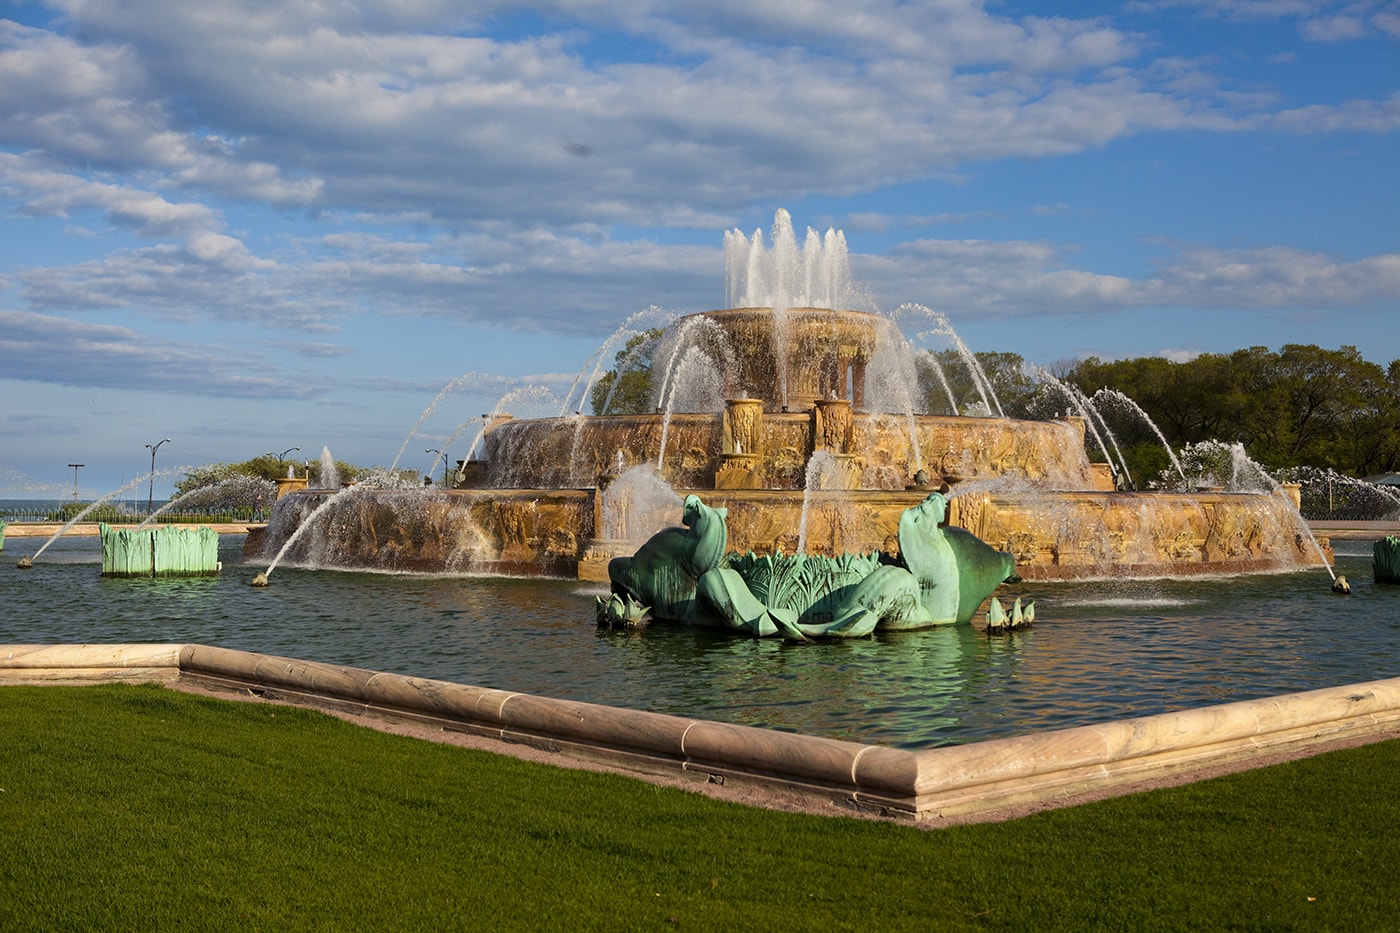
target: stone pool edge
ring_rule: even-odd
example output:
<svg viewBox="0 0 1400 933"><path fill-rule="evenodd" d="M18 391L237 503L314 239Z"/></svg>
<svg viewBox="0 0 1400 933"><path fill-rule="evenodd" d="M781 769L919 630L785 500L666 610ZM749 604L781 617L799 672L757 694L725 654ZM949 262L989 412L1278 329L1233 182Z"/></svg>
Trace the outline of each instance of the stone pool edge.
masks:
<svg viewBox="0 0 1400 933"><path fill-rule="evenodd" d="M498 740L641 774L677 777L700 783L751 784L878 815L920 822L1074 799L1111 789L1249 761L1394 731L1400 726L1400 677L953 746L913 751L494 689L197 644L110 644L106 645L0 645L0 685L117 682L181 683L393 722L412 723Z"/></svg>

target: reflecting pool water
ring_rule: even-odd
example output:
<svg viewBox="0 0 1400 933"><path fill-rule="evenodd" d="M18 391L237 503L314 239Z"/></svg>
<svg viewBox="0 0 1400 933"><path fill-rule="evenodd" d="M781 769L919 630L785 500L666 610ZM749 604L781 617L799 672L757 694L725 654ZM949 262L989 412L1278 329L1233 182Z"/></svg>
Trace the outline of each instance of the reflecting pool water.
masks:
<svg viewBox="0 0 1400 933"><path fill-rule="evenodd" d="M239 536L222 540L223 571L218 577L177 580L102 579L99 539L59 538L28 571L14 565L43 545L40 539L10 537L0 559L0 643L195 642L538 694L909 748L964 742L1400 675L1400 587L1373 584L1369 542L1336 542L1338 568L1353 584L1352 597L1333 595L1325 571L1212 580L1020 585L1002 588L1004 602L1020 593L1036 600L1037 624L1030 631L990 638L966 626L810 645L754 640L659 624L632 633L598 631L592 601L605 588L573 581L369 574L279 567L265 590L248 584L265 563L244 563Z"/></svg>

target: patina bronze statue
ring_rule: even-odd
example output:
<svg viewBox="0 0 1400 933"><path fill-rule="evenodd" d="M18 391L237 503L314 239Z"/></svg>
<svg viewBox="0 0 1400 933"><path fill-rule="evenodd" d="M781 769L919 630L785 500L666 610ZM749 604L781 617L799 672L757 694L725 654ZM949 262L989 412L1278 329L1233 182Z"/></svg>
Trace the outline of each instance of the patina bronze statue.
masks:
<svg viewBox="0 0 1400 933"><path fill-rule="evenodd" d="M836 556L727 554L726 510L709 508L694 494L684 500L682 527L667 528L652 537L631 557L615 558L609 565L612 596L598 599L599 624L636 624L649 609L651 618L717 627L758 637L779 635L794 640L865 636L876 630L910 630L969 621L1000 583L1016 579L1013 555L998 551L963 529L946 526L947 498L935 492L900 517L897 554L845 554Z"/></svg>

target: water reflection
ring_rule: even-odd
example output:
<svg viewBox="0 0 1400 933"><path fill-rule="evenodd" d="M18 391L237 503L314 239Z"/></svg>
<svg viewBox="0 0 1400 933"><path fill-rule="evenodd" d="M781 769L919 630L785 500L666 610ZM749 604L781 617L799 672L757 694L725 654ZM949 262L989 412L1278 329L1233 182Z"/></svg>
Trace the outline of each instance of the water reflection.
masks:
<svg viewBox="0 0 1400 933"><path fill-rule="evenodd" d="M592 600L601 588L574 582L310 571L284 566L265 590L246 585L257 568L242 562L237 537L221 542L222 575L184 580L103 580L97 538L59 539L29 571L14 570L14 561L35 548L32 539L10 538L0 570L0 643L200 642L506 689L903 747L947 744L1400 675L1400 588L1372 584L1369 544L1339 545L1339 569L1354 583L1352 597L1336 597L1321 571L1217 580L1022 585L1007 592L1036 598L1036 628L990 639L964 626L834 643L795 645L658 624L637 632L600 631L594 626Z"/></svg>

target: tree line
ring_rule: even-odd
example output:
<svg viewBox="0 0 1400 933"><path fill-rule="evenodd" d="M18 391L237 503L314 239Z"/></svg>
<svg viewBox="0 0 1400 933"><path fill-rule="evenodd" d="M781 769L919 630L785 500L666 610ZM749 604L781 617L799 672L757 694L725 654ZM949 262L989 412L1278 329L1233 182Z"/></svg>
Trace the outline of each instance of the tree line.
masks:
<svg viewBox="0 0 1400 933"><path fill-rule="evenodd" d="M1329 350L1315 345L1287 344L1277 351L1258 346L1223 354L1206 353L1181 363L1157 356L1105 361L1097 357L1056 363L1046 368L1029 367L1017 353L974 353L1006 416L1037 420L1068 414L1096 418L1113 433L1131 475L1141 478L1161 476L1171 464L1164 444L1177 451L1211 442L1242 445L1250 459L1277 476L1305 466L1358 478L1400 471L1400 359L1384 367L1363 358L1355 345ZM954 351L932 353L947 383L923 390L927 413L951 413L950 395L963 415L980 405L975 375Z"/></svg>
<svg viewBox="0 0 1400 933"><path fill-rule="evenodd" d="M1105 387L1128 397L1152 419L1169 445L1177 449L1211 440L1241 443L1251 459L1275 474L1307 466L1358 478L1400 471L1400 359L1384 368L1363 358L1355 345L1331 350L1312 345L1288 344L1276 351L1256 346L1226 354L1204 354L1183 363L1152 356L1108 362L1093 357L1067 366L1063 379L1091 397ZM1120 442L1136 448L1161 445L1143 425L1119 414L1113 421Z"/></svg>

